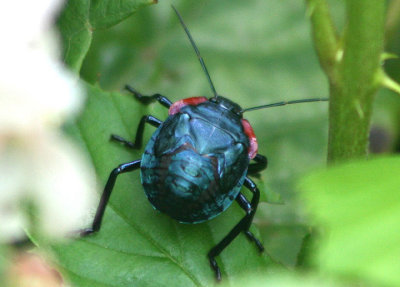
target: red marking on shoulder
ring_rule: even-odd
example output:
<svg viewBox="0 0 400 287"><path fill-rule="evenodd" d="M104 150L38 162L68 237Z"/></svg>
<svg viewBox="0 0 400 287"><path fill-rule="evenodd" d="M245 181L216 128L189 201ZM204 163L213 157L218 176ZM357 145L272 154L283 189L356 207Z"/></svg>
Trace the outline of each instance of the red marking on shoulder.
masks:
<svg viewBox="0 0 400 287"><path fill-rule="evenodd" d="M169 115L173 115L179 112L181 108L187 105L191 105L194 106L206 101L208 101L209 100L205 97L191 97L193 98L188 98L181 100L178 101L172 104L169 109Z"/></svg>
<svg viewBox="0 0 400 287"><path fill-rule="evenodd" d="M256 137L253 129L250 124L246 119L242 119L241 121L244 129L245 134L247 135L249 139L250 145L248 149L248 154L250 159L253 159L256 155L258 151L258 145Z"/></svg>

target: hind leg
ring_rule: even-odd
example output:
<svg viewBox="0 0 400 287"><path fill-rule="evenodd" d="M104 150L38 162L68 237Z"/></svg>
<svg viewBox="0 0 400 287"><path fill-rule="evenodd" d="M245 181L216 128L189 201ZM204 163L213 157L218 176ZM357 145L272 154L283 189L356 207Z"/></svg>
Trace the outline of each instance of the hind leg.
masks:
<svg viewBox="0 0 400 287"><path fill-rule="evenodd" d="M241 207L246 210L246 214L220 242L209 251L208 256L211 266L215 273L217 281L221 281L221 272L216 261L215 257L219 255L239 234L243 231L249 239L255 243L261 253L264 249L264 248L259 240L255 238L253 234L248 230L251 224L257 208L259 201L260 193L255 183L247 177L245 179L244 186L248 188L253 194L252 200L250 204L240 192L237 200Z"/></svg>

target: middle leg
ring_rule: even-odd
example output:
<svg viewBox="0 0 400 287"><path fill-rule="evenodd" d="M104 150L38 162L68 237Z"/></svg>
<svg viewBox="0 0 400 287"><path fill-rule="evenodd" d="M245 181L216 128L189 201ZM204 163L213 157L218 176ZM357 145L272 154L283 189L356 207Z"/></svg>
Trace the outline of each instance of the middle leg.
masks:
<svg viewBox="0 0 400 287"><path fill-rule="evenodd" d="M111 172L103 192L101 196L99 204L92 224L90 228L85 229L80 232L81 236L85 236L100 230L103 216L107 205L115 184L117 178L120 174L133 171L139 169L140 167L141 160L136 160L131 162L120 165Z"/></svg>

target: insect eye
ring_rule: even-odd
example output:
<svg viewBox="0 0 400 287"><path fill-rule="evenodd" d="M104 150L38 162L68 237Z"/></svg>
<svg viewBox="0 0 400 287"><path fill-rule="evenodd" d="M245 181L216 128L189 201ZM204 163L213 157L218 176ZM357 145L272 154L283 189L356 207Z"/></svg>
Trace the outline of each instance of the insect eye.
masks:
<svg viewBox="0 0 400 287"><path fill-rule="evenodd" d="M233 112L239 116L241 117L242 115L242 110L240 109L235 108L231 111Z"/></svg>

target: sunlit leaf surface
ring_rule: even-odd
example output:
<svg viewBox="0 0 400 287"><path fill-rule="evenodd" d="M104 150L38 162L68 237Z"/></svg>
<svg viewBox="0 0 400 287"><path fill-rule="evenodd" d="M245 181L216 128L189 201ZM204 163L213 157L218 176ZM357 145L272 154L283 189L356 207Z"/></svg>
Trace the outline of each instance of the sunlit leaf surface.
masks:
<svg viewBox="0 0 400 287"><path fill-rule="evenodd" d="M318 245L320 248L319 253L315 256L319 266L323 269L335 273L364 277L389 286L398 286L400 282L400 263L399 259L400 255L400 232L400 198L399 187L400 157L388 157L386 158L378 158L364 162L353 163L335 167L329 170L316 173L304 179L301 185L302 197L306 200L310 214L317 224L323 227L324 235Z"/></svg>
<svg viewBox="0 0 400 287"><path fill-rule="evenodd" d="M99 185L103 186L111 170L119 164L141 158L141 151L132 151L109 141L110 134L114 133L132 140L142 114L151 114L164 120L168 112L157 103L144 107L127 94L120 93L126 83L147 94L159 92L174 101L191 96L211 96L211 91L193 50L168 2L160 3L137 11L134 15L112 28L94 32L89 51L83 62L81 76L87 82L88 98L87 107L76 125L69 130L81 144L91 158L98 174ZM326 82L319 68L312 46L303 3L298 1L191 1L174 1L190 30L204 58L218 93L235 101L244 108L284 100L327 96ZM171 286L171 279L175 286L208 286L215 281L206 256L208 250L226 234L243 215L243 211L235 204L219 217L207 223L196 225L183 225L154 210L147 201L140 184L139 171L120 176L105 214L103 229L98 234L67 245L54 246L53 250L59 264L69 279L77 286ZM261 204L256 221L261 231L268 254L273 254L274 260L293 266L304 234L303 223L293 196L293 184L299 175L324 164L327 131L327 103L316 103L250 112L244 116L252 123L259 142L259 151L270 159L268 169L261 174L262 181L255 179L268 202L278 202L286 204ZM223 273L223 281L230 286L239 276L269 269L273 264L266 254L260 256L254 246L242 234L217 258ZM77 70L83 59L69 59L67 63ZM146 130L145 143L154 129L149 126Z"/></svg>

